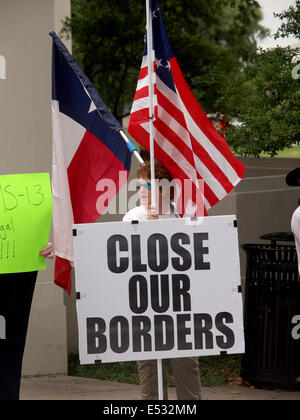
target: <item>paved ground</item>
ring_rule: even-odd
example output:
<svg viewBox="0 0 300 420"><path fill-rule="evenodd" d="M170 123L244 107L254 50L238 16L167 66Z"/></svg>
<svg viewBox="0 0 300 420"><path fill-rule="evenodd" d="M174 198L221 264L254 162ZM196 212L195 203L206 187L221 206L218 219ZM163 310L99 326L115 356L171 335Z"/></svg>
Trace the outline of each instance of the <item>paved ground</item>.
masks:
<svg viewBox="0 0 300 420"><path fill-rule="evenodd" d="M107 381L67 376L56 375L58 376L48 376L28 377L22 378L21 391L21 400L128 400L140 400L140 394L139 386ZM203 400L300 400L300 392L273 391L267 390L254 389L242 386L233 387L227 386L219 387L202 387L202 394ZM176 394L174 388L169 391L169 400L176 400Z"/></svg>

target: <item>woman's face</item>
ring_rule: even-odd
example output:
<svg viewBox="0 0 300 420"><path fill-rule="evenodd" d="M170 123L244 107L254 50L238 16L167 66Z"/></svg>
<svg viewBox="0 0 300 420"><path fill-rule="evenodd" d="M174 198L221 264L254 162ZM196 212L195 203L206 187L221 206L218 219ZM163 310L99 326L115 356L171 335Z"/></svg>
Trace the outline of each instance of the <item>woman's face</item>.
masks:
<svg viewBox="0 0 300 420"><path fill-rule="evenodd" d="M146 178L139 178L138 185L137 183L137 188L140 200L140 204L144 206L147 210L150 207L151 203L151 180Z"/></svg>
<svg viewBox="0 0 300 420"><path fill-rule="evenodd" d="M140 200L140 204L144 206L147 210L151 205L152 204L151 195L151 180L147 178L139 178L138 185L137 183L137 188ZM155 197L156 203L155 207L157 211L157 212L161 212L162 203L163 201L161 188L159 188L156 184Z"/></svg>

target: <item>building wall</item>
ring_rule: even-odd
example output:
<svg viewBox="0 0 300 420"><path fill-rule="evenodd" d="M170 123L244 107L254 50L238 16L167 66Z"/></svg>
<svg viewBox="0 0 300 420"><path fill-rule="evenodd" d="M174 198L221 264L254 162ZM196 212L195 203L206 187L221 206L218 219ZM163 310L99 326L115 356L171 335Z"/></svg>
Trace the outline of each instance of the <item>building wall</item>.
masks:
<svg viewBox="0 0 300 420"><path fill-rule="evenodd" d="M3 64L0 70L0 174L43 172L51 172L52 137L51 126L51 40L48 34L53 29L59 32L61 25L61 20L70 15L70 0L12 0L0 2L0 56L5 57L6 69L6 78L3 78ZM53 262L49 261L47 265L47 270L39 273L30 320L28 336L24 358L23 374L29 375L40 374L63 373L67 371L66 327L66 312L63 300L63 292L53 284ZM30 237L24 239L30 241Z"/></svg>

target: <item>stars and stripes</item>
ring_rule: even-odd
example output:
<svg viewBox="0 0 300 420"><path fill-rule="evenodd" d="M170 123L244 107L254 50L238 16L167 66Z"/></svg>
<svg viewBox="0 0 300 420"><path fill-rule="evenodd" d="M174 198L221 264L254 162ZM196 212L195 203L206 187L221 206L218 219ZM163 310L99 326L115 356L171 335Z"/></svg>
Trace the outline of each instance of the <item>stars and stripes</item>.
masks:
<svg viewBox="0 0 300 420"><path fill-rule="evenodd" d="M207 214L207 210L224 198L240 181L244 175L244 165L235 158L225 140L214 127L203 111L186 83L170 45L168 39L157 0L152 0L150 6L152 12L153 49L151 53L153 65L152 82L154 86L154 134L155 156L170 172L174 179L179 180L183 191L184 180L190 179L192 183L191 194L188 200L182 203L182 215L186 213L187 207L193 205L193 210L197 216ZM142 64L129 122L129 132L145 149L150 150L149 141L149 87L147 41L145 37L144 54Z"/></svg>

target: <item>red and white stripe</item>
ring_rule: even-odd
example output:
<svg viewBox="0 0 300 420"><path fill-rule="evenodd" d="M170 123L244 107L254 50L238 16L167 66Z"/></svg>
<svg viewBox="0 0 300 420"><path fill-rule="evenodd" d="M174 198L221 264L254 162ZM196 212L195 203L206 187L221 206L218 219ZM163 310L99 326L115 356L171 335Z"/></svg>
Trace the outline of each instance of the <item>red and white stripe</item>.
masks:
<svg viewBox="0 0 300 420"><path fill-rule="evenodd" d="M214 127L201 108L185 81L175 57L170 59L170 65L176 89L176 93L165 84L158 76L154 67L152 83L154 84L154 107L155 111L154 132L155 156L170 172L174 179L179 179L183 185L184 179L190 179L193 184L192 204L197 208L196 215L204 215L200 205L204 204L204 214L230 192L240 181L244 175L244 165L235 158L225 140ZM149 150L149 81L147 63L147 56L144 56L131 113L129 124L129 132L142 146ZM200 183L204 184L204 188L198 196L197 203L195 197Z"/></svg>

